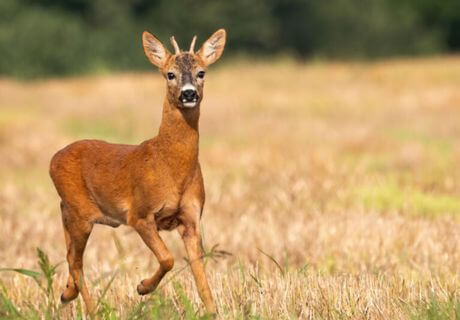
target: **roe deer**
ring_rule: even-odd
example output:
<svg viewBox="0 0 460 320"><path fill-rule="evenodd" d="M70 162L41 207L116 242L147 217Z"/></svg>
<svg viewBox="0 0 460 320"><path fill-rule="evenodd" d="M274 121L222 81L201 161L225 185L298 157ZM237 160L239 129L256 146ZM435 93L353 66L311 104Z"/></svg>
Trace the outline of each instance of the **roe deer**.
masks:
<svg viewBox="0 0 460 320"><path fill-rule="evenodd" d="M144 52L151 63L159 68L167 83L167 90L163 105L162 120L157 136L138 145L113 144L97 140L85 140L74 142L56 153L50 162L50 174L61 200L61 207L69 268L69 273L67 286L61 297L62 302L72 301L81 291L88 312L95 311L83 276L83 253L94 224L103 224L116 227L123 223L134 228L159 261L159 268L153 276L142 281L137 287L138 294L143 295L154 291L165 274L174 267L174 259L159 234L159 230L172 230L176 228L183 239L199 294L208 312L215 313L216 309L205 273L199 223L205 199L204 186L198 157L199 139L198 123L203 95L204 77L207 67L219 59L224 49L226 38L226 30L220 29L213 34L195 54L194 49L196 35L193 39L189 51L181 51L173 36L171 40L176 54L171 54L156 37L145 31L142 36Z"/></svg>

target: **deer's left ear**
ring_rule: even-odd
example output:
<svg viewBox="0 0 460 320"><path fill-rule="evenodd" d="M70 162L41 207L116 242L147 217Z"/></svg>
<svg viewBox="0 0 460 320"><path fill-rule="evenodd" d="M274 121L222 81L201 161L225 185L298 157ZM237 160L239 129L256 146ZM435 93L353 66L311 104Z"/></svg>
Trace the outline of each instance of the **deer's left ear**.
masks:
<svg viewBox="0 0 460 320"><path fill-rule="evenodd" d="M226 40L226 31L223 29L219 29L205 42L201 48L197 53L207 66L213 63L219 59L223 52Z"/></svg>

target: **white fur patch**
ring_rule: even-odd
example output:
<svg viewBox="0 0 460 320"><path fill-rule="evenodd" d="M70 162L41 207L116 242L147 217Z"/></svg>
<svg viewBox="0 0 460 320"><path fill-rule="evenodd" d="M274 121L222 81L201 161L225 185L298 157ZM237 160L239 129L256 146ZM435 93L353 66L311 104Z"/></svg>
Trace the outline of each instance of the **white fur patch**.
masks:
<svg viewBox="0 0 460 320"><path fill-rule="evenodd" d="M191 101L193 102L183 102L183 106L188 108L192 108L196 106L196 101Z"/></svg>
<svg viewBox="0 0 460 320"><path fill-rule="evenodd" d="M192 90L196 91L196 87L189 83L185 84L181 89L181 91Z"/></svg>

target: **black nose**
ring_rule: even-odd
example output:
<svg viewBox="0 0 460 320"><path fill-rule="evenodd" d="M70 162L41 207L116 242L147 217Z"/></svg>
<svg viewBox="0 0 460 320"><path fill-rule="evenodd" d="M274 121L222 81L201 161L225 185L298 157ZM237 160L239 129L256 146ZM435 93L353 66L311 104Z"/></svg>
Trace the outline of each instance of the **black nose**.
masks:
<svg viewBox="0 0 460 320"><path fill-rule="evenodd" d="M196 90L188 89L183 91L182 90L182 95L183 99L187 100L188 101L192 101L197 97L197 93Z"/></svg>

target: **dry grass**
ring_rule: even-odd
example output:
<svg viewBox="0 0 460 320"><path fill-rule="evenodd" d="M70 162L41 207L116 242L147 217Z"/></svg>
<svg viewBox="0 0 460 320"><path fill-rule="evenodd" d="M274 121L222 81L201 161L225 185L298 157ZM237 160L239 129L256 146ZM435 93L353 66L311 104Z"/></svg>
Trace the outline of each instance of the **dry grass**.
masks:
<svg viewBox="0 0 460 320"><path fill-rule="evenodd" d="M203 220L205 246L209 249L215 244L234 255L214 261L209 259L207 269L222 318L298 319L460 319L460 221L460 57L422 60L392 61L372 64L296 64L287 60L271 64L239 62L209 71L201 121L201 158L207 191L207 200ZM0 267L37 268L35 248L41 247L55 264L66 259L56 194L47 175L48 162L54 152L71 141L81 138L100 138L115 142L137 143L156 134L164 88L163 80L153 74L128 74L26 83L0 79ZM164 238L176 257L176 266L156 295L140 298L135 291L137 282L155 270L157 262L138 236L128 228L96 227L90 239L85 258L85 271L95 298L101 296L114 271L118 271L103 300L101 317L193 318L203 312L190 272L182 258L185 254L178 235L164 233ZM25 315L44 318L47 300L33 280L20 274L3 272L0 276L4 288L0 302L0 317L14 317L6 306L5 296ZM58 267L54 287L56 300L64 285L68 267L65 263ZM68 318L79 317L79 303L75 302L58 310L54 317Z"/></svg>

